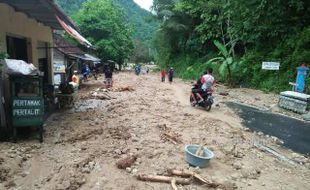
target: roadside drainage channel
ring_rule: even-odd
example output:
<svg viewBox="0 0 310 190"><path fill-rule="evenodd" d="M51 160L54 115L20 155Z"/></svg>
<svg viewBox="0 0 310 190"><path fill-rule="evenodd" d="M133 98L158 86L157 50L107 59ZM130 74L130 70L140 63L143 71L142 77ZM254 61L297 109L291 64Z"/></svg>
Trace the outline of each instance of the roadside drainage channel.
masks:
<svg viewBox="0 0 310 190"><path fill-rule="evenodd" d="M243 120L243 125L248 128L252 129L254 131L259 132L263 132L264 134L274 136L280 139L285 143L282 145L295 151L304 154L310 154L310 123L308 122L292 118L278 114L272 113L266 110L261 110L257 108L250 106L233 102L227 102L226 105L236 112Z"/></svg>

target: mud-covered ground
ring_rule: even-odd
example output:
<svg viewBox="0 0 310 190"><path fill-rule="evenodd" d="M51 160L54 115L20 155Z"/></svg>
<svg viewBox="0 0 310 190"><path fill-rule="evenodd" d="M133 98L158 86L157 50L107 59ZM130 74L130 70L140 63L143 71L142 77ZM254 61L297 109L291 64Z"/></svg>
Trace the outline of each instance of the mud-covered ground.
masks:
<svg viewBox="0 0 310 190"><path fill-rule="evenodd" d="M135 176L139 174L150 174L165 175L168 169L189 169L199 173L208 180L222 184L221 188L232 189L310 189L310 163L308 158L280 147L281 140L248 130L241 125L241 121L236 114L225 105L224 101L236 101L270 109L276 110L277 96L247 89L228 89L220 84L216 87L214 107L208 112L198 108L191 107L189 101L190 83L177 80L171 84L160 82L158 76L152 74L148 75L136 76L132 73L126 72L114 75L114 88L109 91L102 89L102 77L98 81L90 80L79 93L79 98L73 109L56 113L51 116L46 123L43 144L32 138L23 138L16 144L5 142L0 142L0 189L15 189L26 190L30 189L59 190L91 189L98 190L118 189L123 190L134 190L171 189L170 184L138 181ZM214 152L215 156L208 167L202 169L189 167L184 158L184 147L188 144L203 144ZM295 165L279 160L270 154L262 151L253 145L258 142L276 150L287 157L301 163ZM135 163L126 169L117 169L116 161L129 156L137 156ZM190 185L178 186L179 189L213 189L198 182L194 182ZM218 95L224 92L229 92L228 96Z"/></svg>

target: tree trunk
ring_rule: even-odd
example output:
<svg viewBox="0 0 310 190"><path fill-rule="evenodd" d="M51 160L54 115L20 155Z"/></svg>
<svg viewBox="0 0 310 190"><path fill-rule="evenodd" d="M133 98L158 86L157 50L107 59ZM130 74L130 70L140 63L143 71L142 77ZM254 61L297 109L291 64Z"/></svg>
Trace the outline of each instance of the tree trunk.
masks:
<svg viewBox="0 0 310 190"><path fill-rule="evenodd" d="M228 77L229 85L232 86L233 84L232 74L231 70L230 65L227 64Z"/></svg>
<svg viewBox="0 0 310 190"><path fill-rule="evenodd" d="M221 25L220 30L221 28L222 41L224 46L226 47L226 42L223 28L223 23L221 20ZM220 16L220 11L218 8L218 13Z"/></svg>
<svg viewBox="0 0 310 190"><path fill-rule="evenodd" d="M233 39L233 37L230 31L231 18L229 13L228 15L227 22L227 32L229 36L231 47L231 52L234 59L235 57L235 52L234 47L235 49L235 43ZM228 0L227 3L230 4L230 0Z"/></svg>
<svg viewBox="0 0 310 190"><path fill-rule="evenodd" d="M119 70L120 72L122 69L122 62L118 62Z"/></svg>

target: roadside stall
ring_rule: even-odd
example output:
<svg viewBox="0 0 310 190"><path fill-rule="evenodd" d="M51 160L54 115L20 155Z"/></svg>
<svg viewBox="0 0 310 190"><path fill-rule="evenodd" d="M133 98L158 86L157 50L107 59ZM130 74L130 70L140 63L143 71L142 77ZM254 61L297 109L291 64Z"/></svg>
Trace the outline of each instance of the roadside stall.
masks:
<svg viewBox="0 0 310 190"><path fill-rule="evenodd" d="M14 141L18 140L17 139L17 129L27 127L34 127L38 129L39 133L39 139L41 143L43 140L44 108L43 85L43 74L36 68L32 65L20 60L12 60L6 59L5 61L7 66L6 73L8 74L9 92L9 111L8 118L9 127L12 128Z"/></svg>

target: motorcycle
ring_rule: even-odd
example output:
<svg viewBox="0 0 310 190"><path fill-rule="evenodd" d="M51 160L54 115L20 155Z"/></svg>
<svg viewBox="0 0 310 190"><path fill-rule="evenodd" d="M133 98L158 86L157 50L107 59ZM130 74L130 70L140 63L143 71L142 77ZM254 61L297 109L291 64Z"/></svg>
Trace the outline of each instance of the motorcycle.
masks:
<svg viewBox="0 0 310 190"><path fill-rule="evenodd" d="M135 70L135 74L138 75L140 74L141 70L139 67L136 67Z"/></svg>
<svg viewBox="0 0 310 190"><path fill-rule="evenodd" d="M192 88L192 89L190 97L190 104L194 107L198 105L199 106L203 107L206 111L210 111L213 103L214 103L214 98L211 91L207 92L205 92L201 93L200 86L198 85L194 85ZM196 93L199 93L203 99L203 101L198 102L199 97L197 97Z"/></svg>

